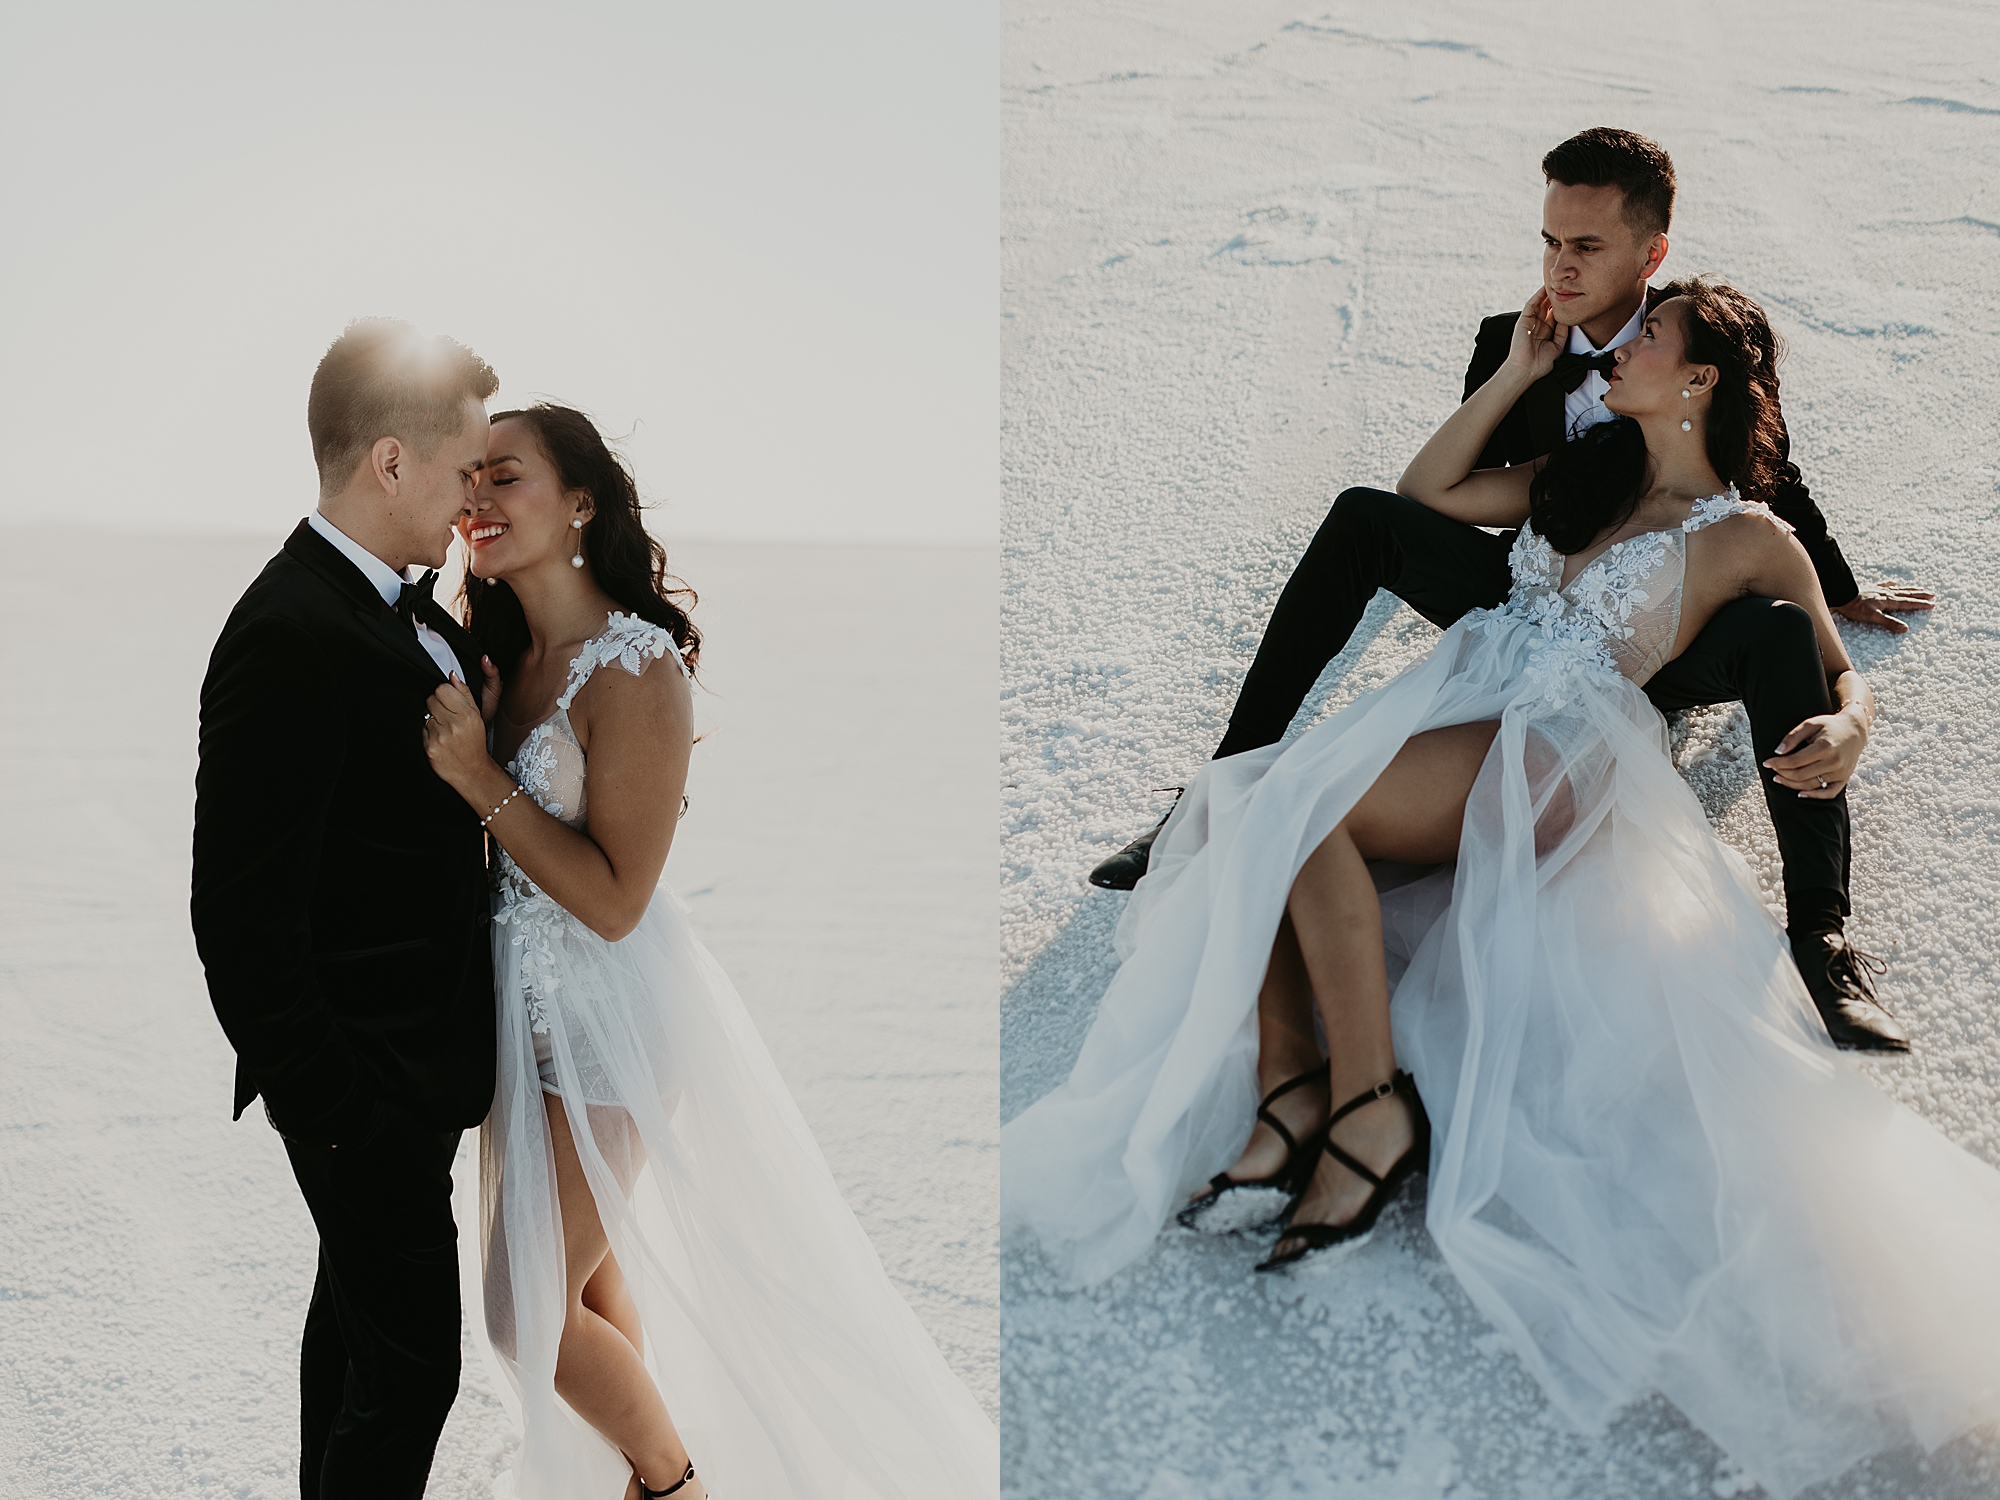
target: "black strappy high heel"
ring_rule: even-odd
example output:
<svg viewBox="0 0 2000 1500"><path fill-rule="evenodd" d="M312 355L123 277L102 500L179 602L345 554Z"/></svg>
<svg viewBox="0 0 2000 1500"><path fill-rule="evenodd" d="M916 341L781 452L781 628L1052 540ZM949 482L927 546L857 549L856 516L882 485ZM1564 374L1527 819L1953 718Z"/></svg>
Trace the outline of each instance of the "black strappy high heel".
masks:
<svg viewBox="0 0 2000 1500"><path fill-rule="evenodd" d="M1319 1154L1317 1130L1301 1144L1269 1107L1281 1097L1305 1085L1328 1077L1328 1065L1324 1063L1277 1085L1260 1103L1255 1116L1282 1138L1287 1150L1286 1160L1276 1173L1261 1179L1239 1181L1222 1172L1211 1178L1207 1190L1178 1213L1178 1222L1185 1227L1211 1233L1233 1233L1245 1229L1265 1227L1277 1221L1288 1205L1275 1203L1271 1212L1253 1221L1224 1221L1212 1213L1231 1192L1248 1189L1282 1193L1288 1201L1301 1192L1316 1166ZM1213 1215L1218 1221L1213 1227L1207 1222Z"/></svg>
<svg viewBox="0 0 2000 1500"><path fill-rule="evenodd" d="M666 1488L656 1490L648 1487L643 1477L638 1479L643 1500L660 1500L681 1490L695 1478L695 1470L691 1460L687 1465L685 1472L677 1482Z"/></svg>
<svg viewBox="0 0 2000 1500"><path fill-rule="evenodd" d="M1410 1074L1399 1069L1391 1079L1352 1099L1337 1109L1308 1145L1318 1147L1318 1151L1306 1153L1311 1164L1280 1221L1280 1244L1287 1238L1304 1242L1298 1248L1282 1256L1274 1254L1254 1268L1260 1273L1295 1264L1315 1252L1368 1237L1378 1217L1408 1177L1427 1168L1430 1148L1430 1123ZM1358 1109L1394 1094L1406 1095L1413 1111L1414 1143L1381 1175L1332 1142L1331 1131L1341 1120ZM1370 1196L1350 1221L1336 1225L1292 1222L1308 1188L1320 1151L1374 1186Z"/></svg>

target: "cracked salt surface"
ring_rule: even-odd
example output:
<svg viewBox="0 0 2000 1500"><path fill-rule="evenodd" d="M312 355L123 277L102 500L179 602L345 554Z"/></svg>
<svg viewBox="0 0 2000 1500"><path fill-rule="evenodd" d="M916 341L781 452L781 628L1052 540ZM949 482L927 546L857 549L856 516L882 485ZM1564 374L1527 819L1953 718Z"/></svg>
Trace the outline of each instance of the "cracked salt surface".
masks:
<svg viewBox="0 0 2000 1500"><path fill-rule="evenodd" d="M1213 747L1277 594L1335 494L1348 484L1388 484L1456 399L1477 319L1522 301L1537 281L1540 153L1584 125L1624 124L1666 143L1682 178L1668 274L1716 269L1763 300L1792 349L1782 374L1794 453L1863 583L1891 575L1938 589L1939 610L1904 637L1843 627L1881 711L1854 789L1856 940L1890 960L1884 996L1916 1032L1917 1055L1873 1070L1880 1084L1986 1160L2000 1162L2000 751L1992 643L2000 634L2000 481L1990 419L2000 371L1999 89L1977 60L2000 55L2000 14L1968 3L1929 6L1921 26L1860 4L1559 14L1492 3L1336 8L1249 4L1003 8L1002 1110L1009 1118L1063 1078L1115 966L1110 937L1124 898L1086 887L1087 868L1149 824ZM1252 1276L1266 1237L1209 1237L1169 1226L1144 1259L1095 1289L1065 1292L1032 1247L1004 1246L1001 1378L1005 1493L1042 1500L1337 1500L1724 1497L1759 1493L1664 1401L1640 1402L1600 1435L1570 1431L1459 1290L1422 1230L1420 1182L1346 1262L1296 1277ZM1779 870L1741 710L1717 707L1675 725L1675 761L1775 900ZM2000 1451L1971 1439L1932 1455L1888 1454L1811 1493L1823 1499L1943 1500L2000 1494ZM1382 595L1307 704L1301 726L1386 680L1429 647L1436 630Z"/></svg>
<svg viewBox="0 0 2000 1500"><path fill-rule="evenodd" d="M197 688L223 616L281 539L6 531L0 541L0 1032L9 1042L0 1082L0 1500L83 1494L271 1500L297 1495L297 1355L317 1243L278 1139L255 1109L229 1123L233 1057L211 1011L186 920ZM705 644L690 799L664 878L689 899L696 929L734 980L890 1276L989 1413L997 1410L995 919L989 874L993 555L982 550L690 545L673 547L674 568L698 587ZM487 1496L512 1444L496 1378L467 1341L461 1391L441 1440L427 1495L462 1500ZM47 558L90 558L88 596Z"/></svg>

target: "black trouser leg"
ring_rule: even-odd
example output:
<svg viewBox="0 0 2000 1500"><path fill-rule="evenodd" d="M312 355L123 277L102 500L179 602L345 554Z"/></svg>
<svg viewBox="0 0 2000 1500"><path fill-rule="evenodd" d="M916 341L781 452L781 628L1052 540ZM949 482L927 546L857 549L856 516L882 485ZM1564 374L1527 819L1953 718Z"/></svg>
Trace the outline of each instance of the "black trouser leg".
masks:
<svg viewBox="0 0 2000 1500"><path fill-rule="evenodd" d="M1662 711L1739 700L1745 704L1766 801L1779 845L1788 904L1796 905L1810 893L1836 892L1841 913L1849 912L1850 823L1845 792L1833 799L1807 799L1780 785L1763 764L1786 733L1808 718L1833 712L1833 701L1810 614L1794 603L1753 597L1734 601L1720 609L1688 649L1651 679L1645 691Z"/></svg>
<svg viewBox="0 0 2000 1500"><path fill-rule="evenodd" d="M302 1496L316 1500L327 1444L344 1400L347 1368L346 1348L339 1326L323 1250L303 1331L300 1365L301 1416L300 1488Z"/></svg>
<svg viewBox="0 0 2000 1500"><path fill-rule="evenodd" d="M450 1170L459 1134L388 1128L366 1146L331 1148L287 1141L288 1155L321 1237L320 1264L301 1355L302 1441L301 1494L307 1500L421 1500L438 1437L457 1392L460 1348L460 1308L455 1226L450 1206Z"/></svg>
<svg viewBox="0 0 2000 1500"><path fill-rule="evenodd" d="M1355 488L1341 492L1282 592L1241 689L1217 758L1277 742L1322 671L1347 643L1378 588L1388 589L1433 623L1445 628L1473 608L1497 605L1507 597L1510 581L1507 558L1512 536L1496 536L1440 514L1411 499L1385 491Z"/></svg>

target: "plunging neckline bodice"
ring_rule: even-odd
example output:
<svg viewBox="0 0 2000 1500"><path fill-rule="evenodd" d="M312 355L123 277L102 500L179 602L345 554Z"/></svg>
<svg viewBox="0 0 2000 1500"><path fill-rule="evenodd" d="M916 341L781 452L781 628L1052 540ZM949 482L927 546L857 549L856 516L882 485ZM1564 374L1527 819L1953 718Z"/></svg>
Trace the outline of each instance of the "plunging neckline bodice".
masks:
<svg viewBox="0 0 2000 1500"><path fill-rule="evenodd" d="M1597 565L1620 548L1654 535L1682 531L1685 523L1681 522L1667 526L1646 528L1608 544L1585 561L1575 574L1566 581L1559 581L1557 591L1565 595ZM1558 553L1566 567L1571 555Z"/></svg>
<svg viewBox="0 0 2000 1500"><path fill-rule="evenodd" d="M1641 686L1671 658L1679 636L1686 567L1686 537L1735 514L1757 514L1790 531L1765 505L1742 499L1733 486L1727 492L1697 499L1679 524L1645 529L1602 548L1564 582L1567 559L1528 523L1522 527L1508 556L1513 582L1503 613L1532 622L1545 639L1558 640Z"/></svg>
<svg viewBox="0 0 2000 1500"><path fill-rule="evenodd" d="M503 762L503 766L511 770L516 759L536 731L549 722L559 710L553 709L536 719L525 724L507 718L503 709L496 713L496 725L503 721L509 728L522 730L521 736ZM500 737L496 733L495 740L497 746Z"/></svg>
<svg viewBox="0 0 2000 1500"><path fill-rule="evenodd" d="M573 826L582 826L585 815L586 756L568 714L578 693L598 667L611 662L638 676L654 658L670 657L685 672L680 649L667 630L636 616L613 610L603 629L580 646L568 665L564 687L551 711L532 724L505 763L505 769L534 801L547 812Z"/></svg>
<svg viewBox="0 0 2000 1500"><path fill-rule="evenodd" d="M587 758L570 722L569 710L578 692L598 668L610 663L635 676L643 674L654 660L668 657L685 673L680 648L666 629L633 615L613 611L603 630L582 645L569 665L565 687L552 711L531 727L505 766L523 792L544 811L574 829L587 829ZM547 987L556 982L552 946L556 929L583 929L577 919L544 893L502 847L494 860L493 919L522 953L520 972L526 1001L535 1027L546 1026L542 1005Z"/></svg>
<svg viewBox="0 0 2000 1500"><path fill-rule="evenodd" d="M667 631L641 618L613 610L602 629L579 646L567 665L564 686L551 710L525 725L506 716L503 708L495 717L511 728L523 729L522 736L502 765L533 796L536 789L522 780L522 770L530 763L538 736L556 734L558 719L564 736L582 752L569 719L569 707L597 666L614 659L636 675L650 659L669 655L686 671L680 657L681 650Z"/></svg>

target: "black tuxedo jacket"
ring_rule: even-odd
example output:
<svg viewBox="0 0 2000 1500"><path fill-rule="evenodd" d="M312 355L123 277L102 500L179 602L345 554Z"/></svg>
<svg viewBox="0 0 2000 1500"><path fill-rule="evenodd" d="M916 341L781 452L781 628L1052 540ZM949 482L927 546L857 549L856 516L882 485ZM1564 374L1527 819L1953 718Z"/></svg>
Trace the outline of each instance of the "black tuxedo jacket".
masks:
<svg viewBox="0 0 2000 1500"><path fill-rule="evenodd" d="M1859 592L1849 568L1789 454L1789 435L1781 435L1779 477L1769 502L1774 512L1791 526L1813 562L1827 603L1833 607L1852 601ZM1554 451L1565 439L1565 391L1552 375L1534 383L1502 420L1478 459L1479 468L1526 462ZM1465 378L1464 398L1478 389L1504 364L1520 314L1518 310L1482 320ZM1657 291L1649 291L1649 303L1657 298Z"/></svg>
<svg viewBox="0 0 2000 1500"><path fill-rule="evenodd" d="M474 1126L488 1113L495 1076L495 1028L484 841L477 816L431 769L420 740L427 699L443 678L414 635L354 565L303 521L235 606L215 646L201 693L191 909L194 932L216 1014L238 1055L235 1113L261 1093L278 1129L295 1140L336 1144L365 1138L396 1109L438 1131ZM479 647L442 613L433 621L458 657L465 682L481 682Z"/></svg>

